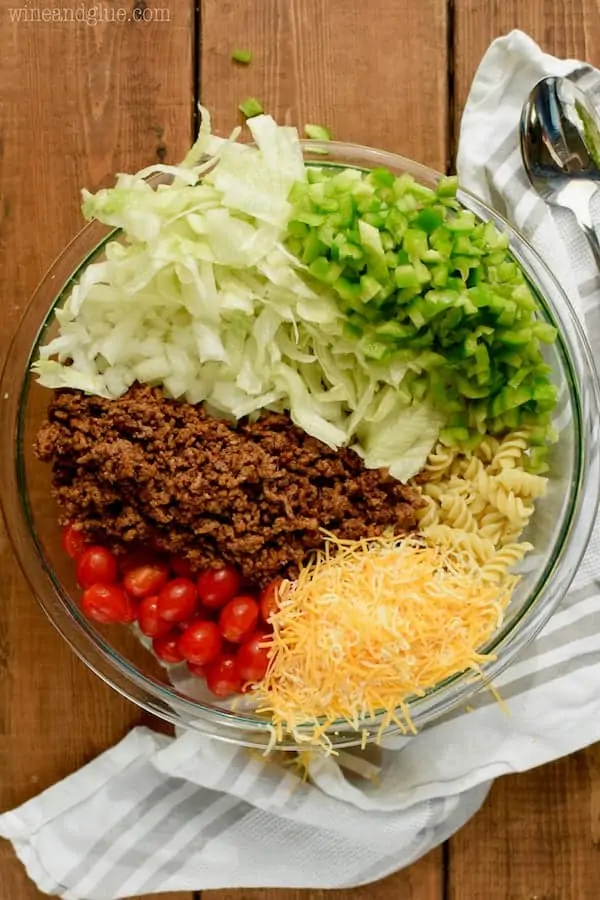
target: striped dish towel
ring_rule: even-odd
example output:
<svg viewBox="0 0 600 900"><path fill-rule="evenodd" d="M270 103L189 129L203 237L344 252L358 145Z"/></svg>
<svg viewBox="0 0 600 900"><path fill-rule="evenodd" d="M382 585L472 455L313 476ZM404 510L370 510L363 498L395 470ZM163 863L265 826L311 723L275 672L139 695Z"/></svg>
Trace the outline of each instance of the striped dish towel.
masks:
<svg viewBox="0 0 600 900"><path fill-rule="evenodd" d="M487 693L481 694L470 713L451 716L413 738L389 738L381 749L311 760L308 783L278 754L269 760L189 732L170 740L140 727L92 763L19 808L0 817L0 834L9 839L40 890L72 900L110 900L151 892L251 886L344 888L373 881L409 864L454 833L480 807L494 778L540 765L600 739L600 529L599 525L565 602L530 649L496 682L511 711L508 717ZM596 352L600 352L600 279L585 241L567 212L550 212L531 191L520 161L517 130L522 103L533 84L545 74L572 75L582 86L600 94L600 73L575 61L559 61L546 55L525 34L514 32L491 45L477 73L462 122L458 167L462 183L497 208L528 235L572 297Z"/></svg>

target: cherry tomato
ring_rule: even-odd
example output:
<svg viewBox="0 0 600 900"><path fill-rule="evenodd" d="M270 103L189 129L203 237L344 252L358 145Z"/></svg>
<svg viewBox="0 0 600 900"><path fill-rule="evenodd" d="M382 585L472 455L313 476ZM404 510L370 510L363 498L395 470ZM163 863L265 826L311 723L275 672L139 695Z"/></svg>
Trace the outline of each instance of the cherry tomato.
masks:
<svg viewBox="0 0 600 900"><path fill-rule="evenodd" d="M179 634L174 631L170 631L166 634L155 638L152 642L154 652L158 658L165 662L175 664L183 661L183 657L178 647L178 642Z"/></svg>
<svg viewBox="0 0 600 900"><path fill-rule="evenodd" d="M82 532L74 524L69 524L63 529L61 542L63 548L69 557L76 560L80 557L87 548L88 544Z"/></svg>
<svg viewBox="0 0 600 900"><path fill-rule="evenodd" d="M211 609L217 609L222 607L236 596L241 586L241 578L238 572L230 567L224 567L219 569L207 570L201 573L197 581L198 594L204 606Z"/></svg>
<svg viewBox="0 0 600 900"><path fill-rule="evenodd" d="M122 575L126 575L130 570L141 567L154 565L157 560L157 554L147 549L138 548L130 551L118 559L119 569Z"/></svg>
<svg viewBox="0 0 600 900"><path fill-rule="evenodd" d="M222 698L234 693L240 693L242 686L242 680L238 670L236 660L233 655L220 655L211 665L207 667L206 678L207 685L210 691L215 695Z"/></svg>
<svg viewBox="0 0 600 900"><path fill-rule="evenodd" d="M164 588L168 581L168 567L161 562L129 569L125 575L123 580L125 588L130 595L138 599L154 595L158 593Z"/></svg>
<svg viewBox="0 0 600 900"><path fill-rule="evenodd" d="M158 601L158 596L151 596L143 599L138 606L137 614L138 624L140 629L146 636L154 638L163 636L171 630L171 623L159 618L157 605Z"/></svg>
<svg viewBox="0 0 600 900"><path fill-rule="evenodd" d="M134 621L136 615L134 606L131 600L123 589L113 584L94 583L83 594L81 604L83 612L89 619L103 624L120 623L129 623Z"/></svg>
<svg viewBox="0 0 600 900"><path fill-rule="evenodd" d="M117 562L113 553L101 546L93 545L84 551L77 563L76 575L78 583L84 590L95 584L110 584L116 581L118 572Z"/></svg>
<svg viewBox="0 0 600 900"><path fill-rule="evenodd" d="M195 613L197 605L197 589L192 581L182 578L177 578L168 582L158 595L158 611L161 618L174 623L183 621L189 618Z"/></svg>
<svg viewBox="0 0 600 900"><path fill-rule="evenodd" d="M219 619L219 624L223 637L235 643L239 643L255 629L259 615L259 605L255 599L246 595L240 595L232 600L222 609Z"/></svg>
<svg viewBox="0 0 600 900"><path fill-rule="evenodd" d="M189 579L193 579L193 567L189 560L185 558L171 556L169 561L170 569L174 572L176 576Z"/></svg>
<svg viewBox="0 0 600 900"><path fill-rule="evenodd" d="M259 646L269 638L264 633L256 632L241 645L237 654L236 659L239 672L243 682L257 682L263 679L266 673L269 662L269 648Z"/></svg>
<svg viewBox="0 0 600 900"><path fill-rule="evenodd" d="M206 665L214 661L222 651L222 638L218 626L213 622L202 620L198 620L191 623L188 627L180 636L178 644L179 649L187 661L197 665Z"/></svg>
<svg viewBox="0 0 600 900"><path fill-rule="evenodd" d="M267 585L260 594L260 610L263 621L269 622L271 615L278 610L278 591L283 579L277 577Z"/></svg>
<svg viewBox="0 0 600 900"><path fill-rule="evenodd" d="M204 679L206 678L207 667L188 662L187 667L189 671L193 676Z"/></svg>

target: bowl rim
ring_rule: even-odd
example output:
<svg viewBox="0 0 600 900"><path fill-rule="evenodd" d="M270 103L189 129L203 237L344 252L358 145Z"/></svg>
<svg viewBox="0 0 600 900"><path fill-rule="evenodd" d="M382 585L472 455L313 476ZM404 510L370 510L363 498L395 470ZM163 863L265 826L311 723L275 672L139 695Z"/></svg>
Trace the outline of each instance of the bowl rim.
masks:
<svg viewBox="0 0 600 900"><path fill-rule="evenodd" d="M269 734L273 728L267 720L239 715L222 708L205 706L145 675L114 650L85 619L74 602L69 599L43 553L28 508L27 480L22 464L23 411L32 380L29 365L62 297L89 263L120 230L91 221L76 234L48 268L25 307L9 347L0 380L0 420L4 434L10 433L15 452L12 473L7 459L0 460L0 482L5 488L2 492L2 513L17 561L43 610L81 660L108 684L137 705L172 722L198 728L224 740L247 743L227 732L227 728L244 729ZM578 435L575 485L571 484L572 497L559 536L530 597L524 603L518 615L485 646L498 657L483 666L484 681L468 671L454 674L428 690L424 696L406 700L413 721L436 719L470 698L485 682L496 677L539 632L563 598L587 546L595 519L600 483L600 460L587 453L592 433L598 439L597 426L590 427L590 412L583 408L587 403L597 415L600 408L600 389L592 353L571 302L542 258L516 227L471 192L460 188L458 198L481 218L493 218L508 230L511 237L511 251L523 268L538 267L563 303L571 333L568 338L560 326L561 367L569 376L569 392ZM387 164L429 182L444 177L442 173L397 154L353 143L301 141L307 164L318 166L353 167L365 170ZM39 566L34 576L23 554L23 528L18 529L5 500L16 488L21 504L18 510L27 527L26 542L34 546ZM24 330L34 335L23 371L18 400L14 394L10 368L19 342ZM80 246L88 241L94 244L61 284L50 286L56 271ZM83 645L72 635L72 629L57 621L55 605L47 601L44 590L49 588L76 626ZM350 731L348 723L339 723L340 739L333 742L340 747L360 743L360 731ZM35 301L47 290L55 296L40 324ZM565 318L536 289L545 313L554 324ZM582 502L590 480L595 483L594 502L583 517ZM590 395L588 401L578 386L579 368L589 378ZM558 573L561 553L571 547L569 571ZM419 716L419 709L433 700L435 716ZM101 662L116 668L127 684L106 673ZM541 595L549 587L555 586L553 602L544 604ZM571 341L576 343L582 359L571 359ZM276 745L281 749L298 749L295 740ZM226 733L214 735L215 718ZM348 159L360 156L369 164L358 165ZM531 619L542 604L543 614ZM454 696L442 697L452 687ZM150 697L139 696L139 691L150 693ZM517 253L512 243L521 245ZM137 690L130 691L131 681Z"/></svg>

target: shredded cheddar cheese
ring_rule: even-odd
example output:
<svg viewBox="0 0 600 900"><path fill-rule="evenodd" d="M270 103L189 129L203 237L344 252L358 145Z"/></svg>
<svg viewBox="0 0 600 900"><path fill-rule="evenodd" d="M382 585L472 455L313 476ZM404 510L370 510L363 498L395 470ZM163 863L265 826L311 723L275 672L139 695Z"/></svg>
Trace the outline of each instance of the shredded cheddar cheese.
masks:
<svg viewBox="0 0 600 900"><path fill-rule="evenodd" d="M287 731L298 741L330 747L326 732L336 722L361 730L367 722L380 723L382 733L391 723L414 731L407 707L408 698L420 695L451 676L469 669L479 673L481 664L489 658L478 652L501 623L518 577L509 575L497 584L482 576L480 561L467 549L450 549L418 537L385 537L355 542L341 541L329 536L326 548L301 572L296 582L283 582L278 611L270 618L274 628L269 669L264 680L254 687L260 711L269 714L279 741Z"/></svg>

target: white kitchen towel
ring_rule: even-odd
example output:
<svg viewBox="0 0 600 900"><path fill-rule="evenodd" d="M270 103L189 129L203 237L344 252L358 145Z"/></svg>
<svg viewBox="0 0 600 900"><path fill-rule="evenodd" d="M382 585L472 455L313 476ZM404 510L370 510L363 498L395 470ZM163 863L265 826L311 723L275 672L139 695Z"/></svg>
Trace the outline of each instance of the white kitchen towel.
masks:
<svg viewBox="0 0 600 900"><path fill-rule="evenodd" d="M600 739L600 524L564 603L532 646L496 683L509 707L508 716L486 691L473 702L473 710L452 715L413 738L390 738L360 759L371 779L355 775L356 757L345 751L337 758L312 758L308 783L277 754L270 759L187 732L171 740L140 728L80 771L0 819L0 834L8 838L40 890L71 900L108 900L161 891L258 886L344 888L373 881L409 864L454 833L480 807L494 778L540 765ZM596 350L600 349L600 278L586 243L569 214L552 212L532 193L521 164L518 145L519 112L531 86L545 74L570 75L600 99L600 73L576 61L559 61L545 54L525 34L515 32L492 43L476 75L462 121L458 165L462 184L492 204L530 238L566 288Z"/></svg>

